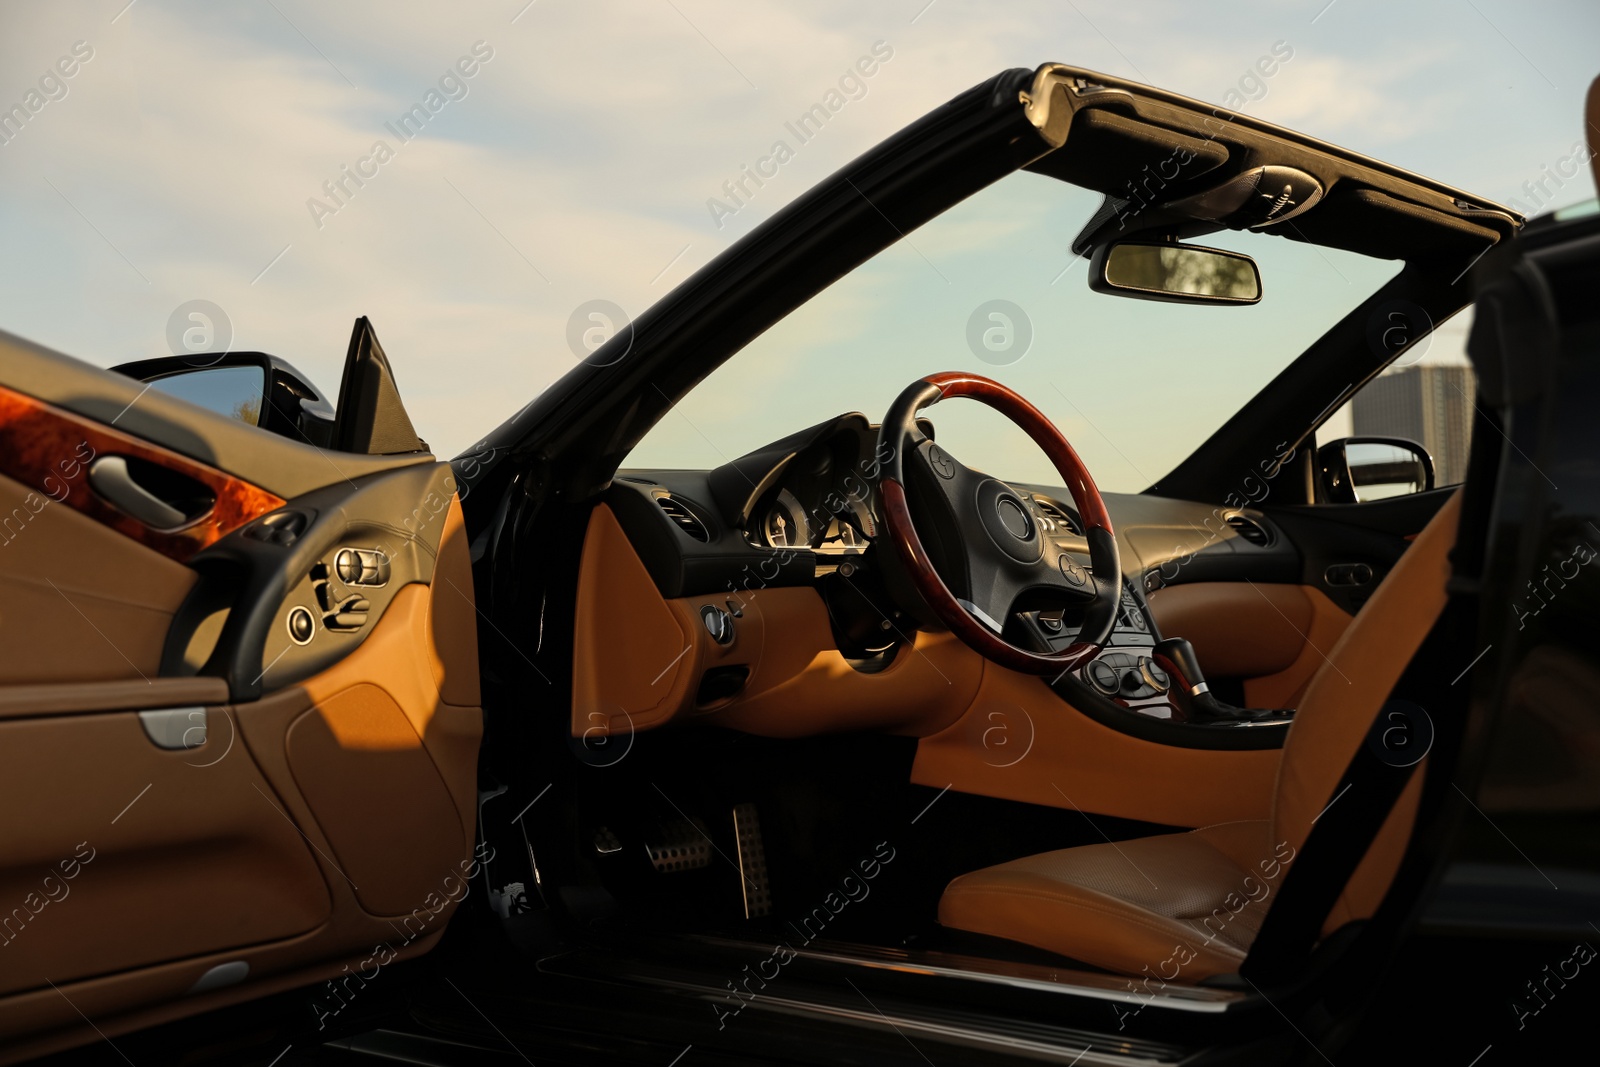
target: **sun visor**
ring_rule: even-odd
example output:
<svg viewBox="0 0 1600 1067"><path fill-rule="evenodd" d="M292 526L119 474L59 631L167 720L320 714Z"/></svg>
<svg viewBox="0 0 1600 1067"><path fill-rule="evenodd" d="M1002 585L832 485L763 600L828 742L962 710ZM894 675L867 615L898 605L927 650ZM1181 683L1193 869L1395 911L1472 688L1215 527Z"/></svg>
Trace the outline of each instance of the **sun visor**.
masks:
<svg viewBox="0 0 1600 1067"><path fill-rule="evenodd" d="M1024 168L1133 203L1169 200L1173 190L1184 186L1228 161L1228 148L1218 141L1185 134L1116 113L1102 106L1079 110L1072 118L1066 145Z"/></svg>
<svg viewBox="0 0 1600 1067"><path fill-rule="evenodd" d="M1409 258L1420 253L1443 256L1476 255L1510 235L1511 219L1497 212L1464 212L1456 216L1369 189L1346 186L1332 189L1319 206L1280 231L1284 236L1380 258Z"/></svg>

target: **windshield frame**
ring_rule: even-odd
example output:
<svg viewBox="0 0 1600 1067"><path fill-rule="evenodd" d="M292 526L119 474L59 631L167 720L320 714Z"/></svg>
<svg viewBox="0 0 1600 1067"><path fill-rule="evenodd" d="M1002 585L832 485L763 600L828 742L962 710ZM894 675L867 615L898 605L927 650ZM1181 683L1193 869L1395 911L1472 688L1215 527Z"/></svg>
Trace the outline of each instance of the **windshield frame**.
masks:
<svg viewBox="0 0 1600 1067"><path fill-rule="evenodd" d="M691 276L455 462L466 486L505 486L530 470L538 485L559 484L573 498L589 498L605 488L633 446L692 388L759 334L851 270L982 188L1023 167L1049 173L1060 168L1036 166L1060 145L1029 114L1027 91L1051 72L1054 91L1065 91L1058 64L1034 70L1010 69L967 91L879 144L787 205ZM1467 303L1466 288L1451 289L1471 260L1447 245L1436 258L1408 263L1393 280L1324 334L1184 461L1146 491L1204 501L1225 495L1231 474L1208 473L1287 435L1301 441L1338 399L1380 371L1392 354L1367 366L1338 366L1342 358L1360 358L1362 327L1355 324L1382 300L1399 295L1413 300L1438 322ZM1076 74L1084 94L1115 84L1113 95L1094 99L1093 106L1121 107L1129 101L1168 113L1186 106L1190 119L1234 122L1233 132L1301 153L1324 152L1328 168L1346 167L1396 188L1413 191L1403 171L1221 109L1089 72ZM1521 217L1474 197L1461 208L1519 227ZM1449 203L1441 191L1469 195L1420 179L1414 193Z"/></svg>

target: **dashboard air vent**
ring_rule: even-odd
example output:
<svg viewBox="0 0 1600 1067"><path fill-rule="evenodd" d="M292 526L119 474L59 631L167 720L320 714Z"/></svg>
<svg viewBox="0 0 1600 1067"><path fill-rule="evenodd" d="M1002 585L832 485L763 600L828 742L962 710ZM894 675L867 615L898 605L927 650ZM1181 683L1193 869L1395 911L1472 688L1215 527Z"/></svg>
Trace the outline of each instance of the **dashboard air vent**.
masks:
<svg viewBox="0 0 1600 1067"><path fill-rule="evenodd" d="M1227 524L1242 538L1250 543L1259 547L1265 547L1271 543L1272 537L1270 533L1264 526L1247 516L1240 514L1235 514L1226 519Z"/></svg>
<svg viewBox="0 0 1600 1067"><path fill-rule="evenodd" d="M669 496L662 495L655 499L662 510L677 526L694 539L703 542L709 542L710 538L708 530L700 518L683 503Z"/></svg>
<svg viewBox="0 0 1600 1067"><path fill-rule="evenodd" d="M1060 532L1081 536L1082 531L1077 522L1064 508L1054 502L1041 497L1035 497L1034 502L1039 511L1057 526Z"/></svg>

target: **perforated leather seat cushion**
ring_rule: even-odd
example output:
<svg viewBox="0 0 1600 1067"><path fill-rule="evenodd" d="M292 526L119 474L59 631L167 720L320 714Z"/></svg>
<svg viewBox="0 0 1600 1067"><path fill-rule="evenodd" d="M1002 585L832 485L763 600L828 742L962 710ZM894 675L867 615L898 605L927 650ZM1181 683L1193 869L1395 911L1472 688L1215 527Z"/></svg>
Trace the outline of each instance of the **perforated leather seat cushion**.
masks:
<svg viewBox="0 0 1600 1067"><path fill-rule="evenodd" d="M1080 847L1032 856L957 877L942 896L938 919L947 926L1019 941L1091 963L1137 972L1146 966L1164 980L1192 980L1236 970L1260 925L1265 901L1282 877L1282 864L1275 861L1267 820L1223 824L1191 832Z"/></svg>

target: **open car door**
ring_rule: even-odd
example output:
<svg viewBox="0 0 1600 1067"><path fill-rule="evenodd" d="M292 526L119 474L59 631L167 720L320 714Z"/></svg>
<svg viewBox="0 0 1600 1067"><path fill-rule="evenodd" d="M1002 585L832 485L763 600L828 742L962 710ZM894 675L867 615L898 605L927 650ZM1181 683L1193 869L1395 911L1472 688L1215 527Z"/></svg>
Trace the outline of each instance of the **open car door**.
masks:
<svg viewBox="0 0 1600 1067"><path fill-rule="evenodd" d="M350 977L426 951L438 940L475 869L475 780L481 721L471 566L451 467L427 454L398 403L387 364L365 319L359 321L346 373L332 452L249 423L271 397L266 370L253 379L237 365L182 369L185 387L165 389L83 364L0 333L0 1062L7 1063L291 987L342 976L341 996L323 996L329 1014L349 1000ZM230 391L255 382L229 416L173 397Z"/></svg>

